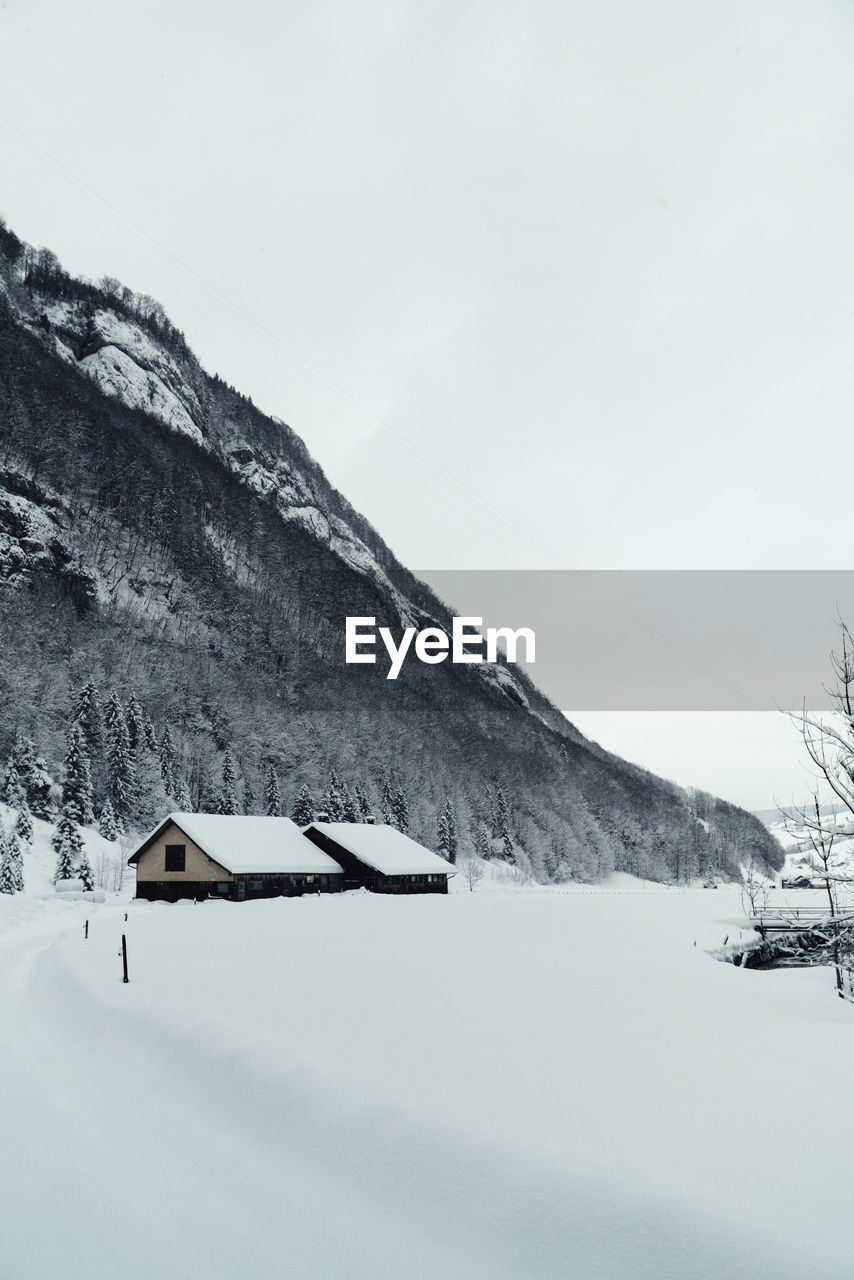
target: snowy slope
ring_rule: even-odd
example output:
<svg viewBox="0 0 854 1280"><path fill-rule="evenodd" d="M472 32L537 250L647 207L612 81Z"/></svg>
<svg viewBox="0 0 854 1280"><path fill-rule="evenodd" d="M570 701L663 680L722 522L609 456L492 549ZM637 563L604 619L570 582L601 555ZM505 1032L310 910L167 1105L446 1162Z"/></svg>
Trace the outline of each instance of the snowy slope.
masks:
<svg viewBox="0 0 854 1280"><path fill-rule="evenodd" d="M24 894L11 896L0 895L0 930L7 931L23 916L43 915L58 905L53 879L56 856L51 844L54 827L52 823L33 818L33 843L20 842L23 856ZM119 869L123 867L134 843L130 838L113 842L102 838L94 828L85 827L79 829L96 881L98 891L108 890L110 900L119 900L115 888ZM0 801L0 823L7 831L14 827L18 811ZM124 898L133 882L133 874L124 868Z"/></svg>
<svg viewBox="0 0 854 1280"><path fill-rule="evenodd" d="M55 905L3 932L0 942L0 1111L3 1280L41 1280L45 1275L136 1280L159 1276L309 1280L582 1278L586 1280L794 1280L829 1280L850 1270L844 1231L854 1121L835 1093L816 1089L803 1113L803 1088L825 1061L844 1079L854 1059L854 1009L836 1000L822 970L755 973L715 963L705 952L742 921L737 893L652 889L624 877L606 890L481 893L398 899L362 894L238 904L105 904L82 939L86 903ZM120 983L120 933L128 936L131 983ZM798 1099L798 1125L786 1120Z"/></svg>

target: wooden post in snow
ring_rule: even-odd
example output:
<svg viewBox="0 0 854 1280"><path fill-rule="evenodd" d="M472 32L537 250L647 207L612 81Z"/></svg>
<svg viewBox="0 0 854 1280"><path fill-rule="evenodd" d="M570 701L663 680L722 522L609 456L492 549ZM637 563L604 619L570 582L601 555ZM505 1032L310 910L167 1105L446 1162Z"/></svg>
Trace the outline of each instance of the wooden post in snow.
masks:
<svg viewBox="0 0 854 1280"><path fill-rule="evenodd" d="M128 975L127 952L126 941L126 937L123 933L122 938L122 949L123 971L123 983L128 983L129 980Z"/></svg>
<svg viewBox="0 0 854 1280"><path fill-rule="evenodd" d="M89 923L87 918L84 925L84 939L88 939L88 935Z"/></svg>

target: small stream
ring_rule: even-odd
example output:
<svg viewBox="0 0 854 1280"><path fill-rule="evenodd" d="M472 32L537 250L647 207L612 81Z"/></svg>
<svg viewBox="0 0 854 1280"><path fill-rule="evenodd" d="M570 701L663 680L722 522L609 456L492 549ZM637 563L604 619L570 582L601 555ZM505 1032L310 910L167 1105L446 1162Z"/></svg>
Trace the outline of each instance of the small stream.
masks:
<svg viewBox="0 0 854 1280"><path fill-rule="evenodd" d="M839 963L841 947L839 940L829 939L826 932L818 929L810 929L797 932L785 932L764 939L757 945L753 942L748 943L740 950L735 950L726 958L739 967L761 970L823 966ZM848 952L848 945L843 949Z"/></svg>

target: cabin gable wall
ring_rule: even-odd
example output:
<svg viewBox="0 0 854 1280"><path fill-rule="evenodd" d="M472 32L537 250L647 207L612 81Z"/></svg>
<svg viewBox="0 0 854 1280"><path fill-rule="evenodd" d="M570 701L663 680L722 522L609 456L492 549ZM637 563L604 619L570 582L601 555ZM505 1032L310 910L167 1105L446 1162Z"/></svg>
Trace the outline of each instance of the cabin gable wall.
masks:
<svg viewBox="0 0 854 1280"><path fill-rule="evenodd" d="M139 857L136 863L137 883L158 882L230 882L234 879L231 874L212 859L175 824L171 823ZM183 871L165 871L166 845L185 845L185 867Z"/></svg>

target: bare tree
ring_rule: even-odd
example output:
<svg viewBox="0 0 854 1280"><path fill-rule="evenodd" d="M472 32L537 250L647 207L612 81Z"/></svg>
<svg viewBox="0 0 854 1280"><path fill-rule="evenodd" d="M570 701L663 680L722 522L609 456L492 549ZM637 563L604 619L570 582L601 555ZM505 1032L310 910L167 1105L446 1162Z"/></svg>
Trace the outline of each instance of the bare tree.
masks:
<svg viewBox="0 0 854 1280"><path fill-rule="evenodd" d="M92 862L92 867L97 888L104 889L111 887L110 883L112 876L112 858L107 853L100 851L94 858Z"/></svg>
<svg viewBox="0 0 854 1280"><path fill-rule="evenodd" d="M464 880L472 893L485 874L485 867L483 861L469 853L461 858L458 866Z"/></svg>
<svg viewBox="0 0 854 1280"><path fill-rule="evenodd" d="M808 757L828 791L843 806L841 811L822 812L818 788L813 788L810 803L783 813L786 830L802 839L805 833L810 847L805 853L805 862L824 884L828 899L830 918L838 917L837 889L840 883L854 883L854 875L844 867L846 859L834 846L840 839L854 836L854 640L846 623L839 618L841 648L830 655L836 685L824 688L831 700L832 712L830 717L809 713L804 705L800 713L790 715L800 732ZM854 988L854 942L850 926L844 918L833 929L832 957L836 978L836 990L839 997L851 999Z"/></svg>
<svg viewBox="0 0 854 1280"><path fill-rule="evenodd" d="M95 882L99 888L114 892L121 892L125 880L126 856L124 852L117 856L101 850L95 857L93 867Z"/></svg>
<svg viewBox="0 0 854 1280"><path fill-rule="evenodd" d="M751 854L746 864L742 866L742 885L741 894L742 908L747 915L755 916L765 910L768 904L770 885L766 875L760 872Z"/></svg>
<svg viewBox="0 0 854 1280"><path fill-rule="evenodd" d="M122 835L119 840L119 856L116 860L115 875L113 886L116 892L122 892L127 872L127 860L135 848L137 841L129 835Z"/></svg>
<svg viewBox="0 0 854 1280"><path fill-rule="evenodd" d="M824 881L832 917L837 913L835 889L840 882L854 883L854 876L843 870L843 858L833 845L843 838L854 836L854 640L846 624L840 618L841 648L830 655L836 685L824 688L831 700L832 712L830 716L811 713L803 706L800 712L789 713L800 734L810 761L830 793L842 806L842 812L822 812L818 788L814 786L809 803L781 811L787 832L802 840L805 833L811 847L804 859L818 878Z"/></svg>
<svg viewBox="0 0 854 1280"><path fill-rule="evenodd" d="M836 887L839 880L850 881L852 876L843 873L840 866L845 856L834 852L834 845L839 835L839 826L831 826L821 811L818 789L814 788L809 803L801 806L794 806L782 814L787 833L801 840L806 835L810 845L809 851L800 847L807 865L817 878L822 880L828 897L829 915L834 918L837 914Z"/></svg>

